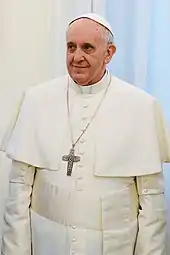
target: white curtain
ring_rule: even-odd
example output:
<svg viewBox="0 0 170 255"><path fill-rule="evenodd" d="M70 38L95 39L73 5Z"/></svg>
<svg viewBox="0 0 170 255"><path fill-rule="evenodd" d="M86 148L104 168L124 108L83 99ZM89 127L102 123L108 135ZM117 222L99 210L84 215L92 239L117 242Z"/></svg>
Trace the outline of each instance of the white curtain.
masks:
<svg viewBox="0 0 170 255"><path fill-rule="evenodd" d="M0 115L1 119L0 124L0 141L1 141L11 117L17 110L18 105L21 99L23 91L28 87L42 82L62 74L65 72L65 31L69 20L75 16L85 12L89 12L94 6L92 0L70 0L72 1L64 0L1 0L0 3L0 83ZM2 218L5 198L7 194L8 182L8 175L11 161L7 159L3 153L0 153L0 236L2 229Z"/></svg>
<svg viewBox="0 0 170 255"><path fill-rule="evenodd" d="M168 0L120 0L105 0L105 13L106 17L110 22L115 32L115 40L117 47L117 52L110 66L110 69L113 74L145 90L157 98L160 103L161 104L168 122L170 123L170 67L169 63L170 55L170 1ZM170 251L170 171L170 166L166 165L164 169L166 192L166 197L168 210L169 232L168 244L169 246L168 250Z"/></svg>

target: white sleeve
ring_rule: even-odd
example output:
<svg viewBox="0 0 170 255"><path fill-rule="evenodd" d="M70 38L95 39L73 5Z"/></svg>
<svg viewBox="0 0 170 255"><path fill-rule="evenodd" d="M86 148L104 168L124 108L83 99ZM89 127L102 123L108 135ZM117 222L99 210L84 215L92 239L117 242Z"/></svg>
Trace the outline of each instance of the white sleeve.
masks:
<svg viewBox="0 0 170 255"><path fill-rule="evenodd" d="M140 205L138 219L139 229L138 233L136 246L135 255L166 255L166 220L165 211L164 188L164 184L163 173L157 173L152 175L137 177L137 186L139 198L139 203Z"/></svg>
<svg viewBox="0 0 170 255"><path fill-rule="evenodd" d="M6 206L4 217L4 227L2 239L2 246L1 251L2 255L31 255L31 241L30 220L30 212L29 208L30 204L30 198L32 191L32 187L34 179L35 169L34 167L17 161L13 161L9 179L9 195Z"/></svg>
<svg viewBox="0 0 170 255"><path fill-rule="evenodd" d="M159 145L160 155L162 163L170 163L170 128L168 124L165 120L165 118L163 114L163 112L159 104L155 101L155 105L154 103L155 109L154 107L155 113L155 120L157 131L157 136Z"/></svg>

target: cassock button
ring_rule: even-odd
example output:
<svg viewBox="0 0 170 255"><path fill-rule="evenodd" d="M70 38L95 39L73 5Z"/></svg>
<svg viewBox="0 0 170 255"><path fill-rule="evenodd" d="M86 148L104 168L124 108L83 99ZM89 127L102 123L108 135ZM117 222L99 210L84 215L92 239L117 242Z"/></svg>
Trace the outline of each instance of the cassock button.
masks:
<svg viewBox="0 0 170 255"><path fill-rule="evenodd" d="M75 227L73 224L72 229L76 229L76 225Z"/></svg>
<svg viewBox="0 0 170 255"><path fill-rule="evenodd" d="M72 239L73 242L76 242L76 238L74 236Z"/></svg>
<svg viewBox="0 0 170 255"><path fill-rule="evenodd" d="M82 180L84 178L82 176L78 176L77 178L78 180Z"/></svg>
<svg viewBox="0 0 170 255"><path fill-rule="evenodd" d="M88 108L88 105L84 105L84 108Z"/></svg>
<svg viewBox="0 0 170 255"><path fill-rule="evenodd" d="M84 155L84 152L82 151L78 153L81 155Z"/></svg>
<svg viewBox="0 0 170 255"><path fill-rule="evenodd" d="M77 187L76 190L79 191L83 191L83 188L81 187Z"/></svg>
<svg viewBox="0 0 170 255"><path fill-rule="evenodd" d="M85 143L85 141L86 140L82 139L80 141L81 144Z"/></svg>
<svg viewBox="0 0 170 255"><path fill-rule="evenodd" d="M147 194L148 193L148 189L144 189L144 193Z"/></svg>

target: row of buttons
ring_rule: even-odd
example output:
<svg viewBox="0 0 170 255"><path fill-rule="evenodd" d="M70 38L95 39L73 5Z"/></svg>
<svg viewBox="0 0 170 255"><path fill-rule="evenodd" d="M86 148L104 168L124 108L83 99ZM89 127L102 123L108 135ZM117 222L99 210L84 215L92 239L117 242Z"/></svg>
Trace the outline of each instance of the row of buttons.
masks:
<svg viewBox="0 0 170 255"><path fill-rule="evenodd" d="M83 175L82 177L81 172L80 172L77 173L81 175L78 175L75 182L75 186L77 191L81 191L83 190L82 185ZM77 254L76 253L74 249L75 246L74 245L76 245L77 240L75 236L74 237L73 235L72 240L73 245L71 250L70 249L70 254L75 255L73 254ZM88 118L85 116L84 115L81 119L83 125L87 120ZM79 168L78 166L79 170L80 171L82 171L84 166L83 165L80 161ZM84 138L81 138L80 143L82 145L84 145L86 141L85 140ZM81 156L85 155L84 154L83 148L81 148L81 151L79 151L79 155ZM88 108L88 105L86 104L84 104L83 108L86 109ZM73 231L76 230L76 226L74 224L72 227ZM84 132L84 124L82 128L81 127L81 132ZM82 146L79 146L81 147L82 147Z"/></svg>
<svg viewBox="0 0 170 255"><path fill-rule="evenodd" d="M75 236L73 237L72 238L72 243L76 243L77 240ZM74 253L75 255L74 246L72 251L71 249L71 254L74 255ZM73 224L72 229L75 230L76 228L75 224L74 226Z"/></svg>
<svg viewBox="0 0 170 255"><path fill-rule="evenodd" d="M82 183L83 178L82 173L83 175L84 165L82 163L82 157L80 163L78 166L78 175L75 181L75 186L77 191L81 191L83 190ZM84 144L85 142L84 138L83 140L82 138L80 141L81 144ZM84 152L82 151L78 153L82 156L84 155Z"/></svg>
<svg viewBox="0 0 170 255"><path fill-rule="evenodd" d="M75 181L75 187L77 191L82 191L83 189L82 185L83 175L82 177L83 172L81 171L83 171L83 167L84 167L82 163L82 158L81 161L78 168L79 168L78 173L78 175ZM86 127L86 125L85 124L88 118L87 115L87 111L85 114L84 112L84 117L83 115L81 119L82 123L81 132L84 132ZM82 137L80 141L80 146L79 150L81 147L81 151L79 152L80 156L83 156L84 155L84 151L82 147L85 143L86 142L84 138ZM88 104L84 104L83 106L85 110L86 109L88 108Z"/></svg>

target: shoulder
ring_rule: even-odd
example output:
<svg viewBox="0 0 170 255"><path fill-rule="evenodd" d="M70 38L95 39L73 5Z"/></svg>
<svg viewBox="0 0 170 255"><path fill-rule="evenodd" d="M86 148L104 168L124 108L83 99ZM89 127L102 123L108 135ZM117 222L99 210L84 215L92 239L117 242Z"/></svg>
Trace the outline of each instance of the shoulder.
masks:
<svg viewBox="0 0 170 255"><path fill-rule="evenodd" d="M142 89L139 88L134 85L131 84L114 76L112 76L111 90L111 94L113 94L113 93L118 95L124 100L138 105L139 104L145 104L151 105L155 104L156 100L154 97Z"/></svg>
<svg viewBox="0 0 170 255"><path fill-rule="evenodd" d="M58 95L63 91L65 90L67 83L68 76L66 75L64 75L57 78L50 80L46 81L43 83L36 85L33 86L29 88L25 91L25 98L28 100L32 100L32 101L36 100L37 101L50 98L50 97L54 97L54 95Z"/></svg>
<svg viewBox="0 0 170 255"><path fill-rule="evenodd" d="M18 112L23 115L23 114L34 115L35 115L37 110L39 112L38 113L48 107L51 106L53 107L53 104L60 104L61 101L65 95L66 87L67 89L67 83L68 77L69 76L66 75L59 77L45 82L41 84L35 85L28 88L24 93L24 95L22 99L22 102L18 108Z"/></svg>

